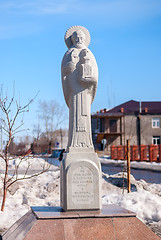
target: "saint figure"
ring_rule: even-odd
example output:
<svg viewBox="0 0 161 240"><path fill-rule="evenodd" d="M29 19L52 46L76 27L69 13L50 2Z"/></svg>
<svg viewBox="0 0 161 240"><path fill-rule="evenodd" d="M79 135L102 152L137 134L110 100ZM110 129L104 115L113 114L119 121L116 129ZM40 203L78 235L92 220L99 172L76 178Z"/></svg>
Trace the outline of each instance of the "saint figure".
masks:
<svg viewBox="0 0 161 240"><path fill-rule="evenodd" d="M67 151L80 151L85 149L88 151L93 151L93 147L91 131L91 110L90 112L92 102L95 96L97 86L98 78L98 69L97 64L95 58L92 53L88 48L90 40L90 36L88 30L81 26L75 26L68 29L65 35L65 41L67 45L68 49L63 58L61 67L62 79L63 90L66 103L69 109L69 131Z"/></svg>

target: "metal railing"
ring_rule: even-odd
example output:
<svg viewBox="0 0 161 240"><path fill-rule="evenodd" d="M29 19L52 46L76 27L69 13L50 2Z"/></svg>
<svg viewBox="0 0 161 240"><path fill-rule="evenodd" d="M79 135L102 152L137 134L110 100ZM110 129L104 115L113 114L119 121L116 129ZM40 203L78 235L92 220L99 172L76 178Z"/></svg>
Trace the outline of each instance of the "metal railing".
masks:
<svg viewBox="0 0 161 240"><path fill-rule="evenodd" d="M142 161L157 162L161 162L161 145L156 145L150 144L152 145L134 145L130 146L130 155L131 161ZM111 146L110 152L111 154L111 159L120 160L127 159L127 146L124 146L120 145L118 146Z"/></svg>

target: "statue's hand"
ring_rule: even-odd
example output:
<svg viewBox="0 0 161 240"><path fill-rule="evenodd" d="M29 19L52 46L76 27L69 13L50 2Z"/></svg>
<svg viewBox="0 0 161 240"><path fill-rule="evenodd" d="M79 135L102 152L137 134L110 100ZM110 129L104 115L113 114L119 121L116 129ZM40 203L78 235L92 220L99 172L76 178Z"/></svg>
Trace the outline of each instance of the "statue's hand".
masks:
<svg viewBox="0 0 161 240"><path fill-rule="evenodd" d="M63 73L66 74L70 73L74 71L76 67L75 64L71 63L73 62L68 62L63 68Z"/></svg>
<svg viewBox="0 0 161 240"><path fill-rule="evenodd" d="M69 66L68 64L69 70L71 72L73 72L76 68L75 64L71 62L69 62Z"/></svg>
<svg viewBox="0 0 161 240"><path fill-rule="evenodd" d="M88 83L92 84L97 82L97 79L94 77L82 77L81 80L81 82Z"/></svg>

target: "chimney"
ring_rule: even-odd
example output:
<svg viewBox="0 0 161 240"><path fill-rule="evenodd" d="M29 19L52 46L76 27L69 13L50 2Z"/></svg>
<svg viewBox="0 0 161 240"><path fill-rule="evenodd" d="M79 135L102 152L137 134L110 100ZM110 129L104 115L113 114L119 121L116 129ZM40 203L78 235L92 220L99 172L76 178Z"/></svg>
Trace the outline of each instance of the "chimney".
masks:
<svg viewBox="0 0 161 240"><path fill-rule="evenodd" d="M100 111L97 111L97 115L99 112Z"/></svg>
<svg viewBox="0 0 161 240"><path fill-rule="evenodd" d="M106 113L106 107L104 110L104 113Z"/></svg>
<svg viewBox="0 0 161 240"><path fill-rule="evenodd" d="M103 109L102 110L101 108L100 113L103 113Z"/></svg>
<svg viewBox="0 0 161 240"><path fill-rule="evenodd" d="M145 107L145 113L148 113L148 109L149 108Z"/></svg>
<svg viewBox="0 0 161 240"><path fill-rule="evenodd" d="M124 109L125 108L121 107L121 113L124 113Z"/></svg>

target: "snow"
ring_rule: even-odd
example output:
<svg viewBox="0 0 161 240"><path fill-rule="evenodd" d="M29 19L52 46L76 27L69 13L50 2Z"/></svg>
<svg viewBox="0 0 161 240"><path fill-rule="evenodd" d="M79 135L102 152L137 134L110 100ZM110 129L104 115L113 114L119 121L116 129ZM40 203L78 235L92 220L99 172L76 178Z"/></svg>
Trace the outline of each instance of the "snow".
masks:
<svg viewBox="0 0 161 240"><path fill-rule="evenodd" d="M9 169L11 170L15 169L15 163L18 167L19 164L19 170L23 170L27 168L29 165L31 170L35 169L38 170L42 169L43 166L47 167L47 162L42 158L38 157L34 157L30 156L31 157L26 157L22 158L18 157L15 159L16 158L11 158L9 161ZM0 157L1 169L4 169L5 165L5 163Z"/></svg>
<svg viewBox="0 0 161 240"><path fill-rule="evenodd" d="M131 211L136 213L137 217L143 222L146 224L150 224L161 225L161 184L153 184L147 183L143 180L137 181L131 174L131 183L132 189L131 193L127 193L127 190L124 190L124 194L120 187L117 187L117 186L121 186L122 181L123 173L117 173L119 174L111 175L103 174L103 178L109 183L111 182L115 187L111 193L111 185L108 191L108 187L103 185L104 191L103 189L102 203L105 204L116 204ZM119 188L116 191L116 187ZM126 181L126 177L125 175L125 179Z"/></svg>
<svg viewBox="0 0 161 240"><path fill-rule="evenodd" d="M102 173L102 204L117 204L122 207L132 211L136 213L137 217L146 224L150 224L161 225L161 184L152 184L148 183L143 180L137 181L131 174L131 193L127 193L126 186L127 185L126 174L124 173L119 173L114 175L110 175ZM50 170L37 177L26 180L20 181L12 186L9 192L8 191L4 212L0 212L0 230L6 230L16 221L27 212L28 212L31 206L60 206L60 168L52 165ZM28 160L31 164L33 169L39 169L45 162L43 158L37 158L31 158ZM2 180L3 174L1 174L0 189L0 202L2 198ZM15 160L10 160L10 168L13 169L14 168ZM21 170L28 166L28 163L24 161ZM5 165L2 164L3 160L0 158L0 164L2 170ZM123 175L124 177L124 187L123 184ZM155 167L157 164L151 164ZM143 163L146 165L145 168L147 167L147 163ZM103 160L107 162L107 159ZM16 160L19 161L18 157Z"/></svg>

